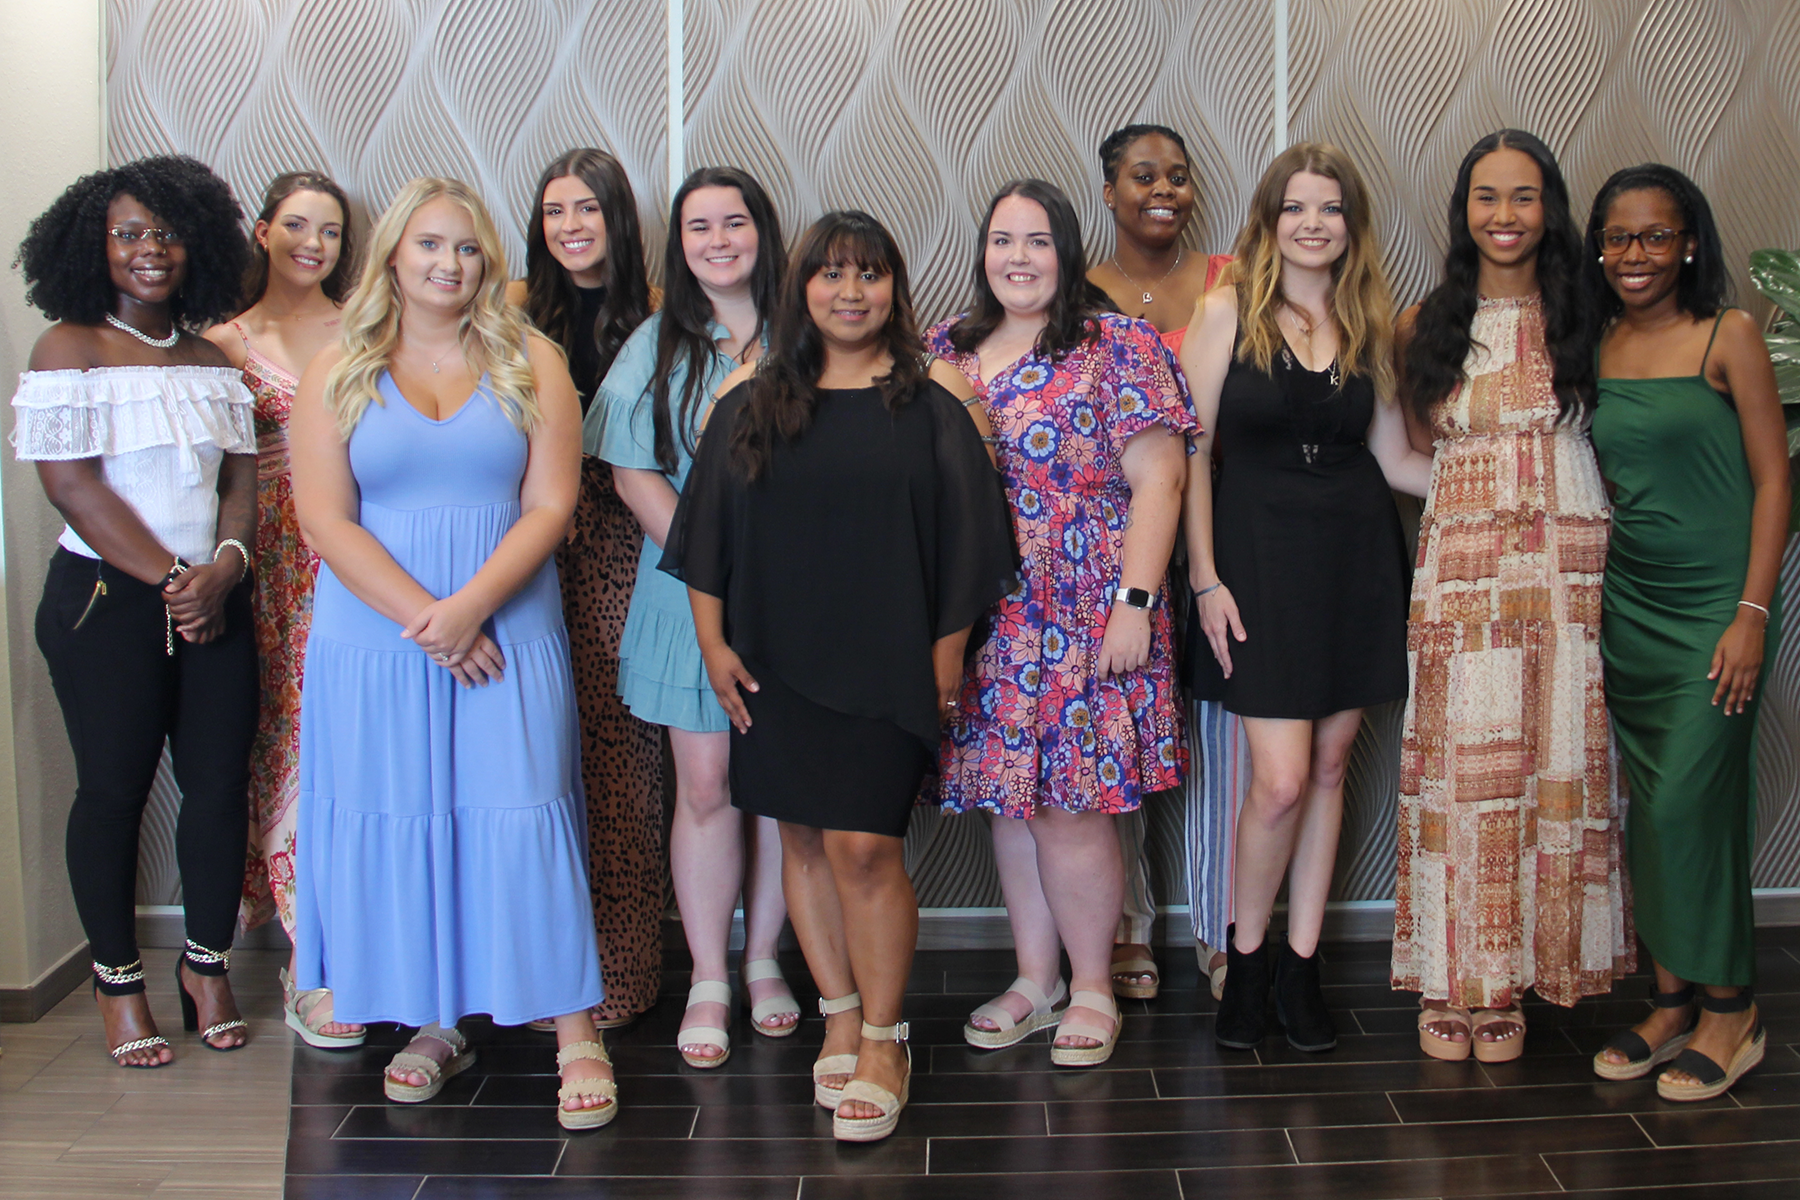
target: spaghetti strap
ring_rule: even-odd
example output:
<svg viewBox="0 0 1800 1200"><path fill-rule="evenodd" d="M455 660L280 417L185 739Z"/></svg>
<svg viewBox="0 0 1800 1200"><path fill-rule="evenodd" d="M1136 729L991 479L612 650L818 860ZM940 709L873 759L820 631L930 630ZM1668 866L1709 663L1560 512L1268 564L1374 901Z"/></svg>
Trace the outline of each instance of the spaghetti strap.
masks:
<svg viewBox="0 0 1800 1200"><path fill-rule="evenodd" d="M229 322L232 327L239 335L244 344L247 353L253 352L253 348L246 332L235 318Z"/></svg>
<svg viewBox="0 0 1800 1200"><path fill-rule="evenodd" d="M1732 309L1728 306L1720 310L1716 317L1707 346L1704 352L1697 376L1701 378L1705 377L1707 363L1710 357L1710 351L1715 341L1720 324L1725 314Z"/></svg>

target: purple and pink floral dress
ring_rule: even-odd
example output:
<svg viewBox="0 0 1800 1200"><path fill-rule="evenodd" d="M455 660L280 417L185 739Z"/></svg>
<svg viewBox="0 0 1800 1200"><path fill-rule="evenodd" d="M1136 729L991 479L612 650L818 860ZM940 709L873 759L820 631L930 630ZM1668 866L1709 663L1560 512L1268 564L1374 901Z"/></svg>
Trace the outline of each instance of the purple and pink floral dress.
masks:
<svg viewBox="0 0 1800 1200"><path fill-rule="evenodd" d="M983 385L977 355L956 350L948 336L959 317L938 324L927 335L928 350L964 372L984 403L998 439L996 449L1021 555L1020 587L991 609L939 752L939 800L953 812L981 808L1025 819L1045 805L1073 812L1120 813L1138 808L1144 794L1180 786L1187 764L1182 705L1177 685L1167 587L1160 588L1152 614L1152 647L1147 665L1123 676L1100 680L1096 667L1119 576L1131 494L1119 458L1131 436L1157 423L1188 436L1198 428L1184 378L1150 324L1104 313L1096 336L1056 361L1030 353Z"/></svg>

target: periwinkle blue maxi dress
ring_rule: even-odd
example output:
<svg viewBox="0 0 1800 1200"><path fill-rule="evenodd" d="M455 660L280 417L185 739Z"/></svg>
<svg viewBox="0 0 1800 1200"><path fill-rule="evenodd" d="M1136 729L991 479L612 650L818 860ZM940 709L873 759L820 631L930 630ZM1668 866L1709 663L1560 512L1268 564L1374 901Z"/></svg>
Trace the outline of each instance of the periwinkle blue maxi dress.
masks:
<svg viewBox="0 0 1800 1200"><path fill-rule="evenodd" d="M318 578L301 709L297 898L298 986L332 988L337 1021L452 1024L466 1014L486 1013L505 1026L585 1010L603 998L586 879L586 827L570 656L554 563L548 560L484 627L505 655L504 678L468 689L322 567ZM441 422L419 414L383 373L380 404L370 403L348 443L350 464L360 492L360 522L432 596L446 597L471 579L517 520L529 445L483 382L463 407Z"/></svg>

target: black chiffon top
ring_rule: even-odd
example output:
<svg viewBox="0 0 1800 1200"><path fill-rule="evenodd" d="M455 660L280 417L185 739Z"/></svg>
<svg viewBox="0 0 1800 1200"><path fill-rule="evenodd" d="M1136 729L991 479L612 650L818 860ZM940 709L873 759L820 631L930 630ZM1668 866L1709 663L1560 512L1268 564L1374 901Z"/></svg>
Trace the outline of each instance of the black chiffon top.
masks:
<svg viewBox="0 0 1800 1200"><path fill-rule="evenodd" d="M730 460L730 439L752 386L743 383L719 400L701 439L668 535L660 566L696 590L725 599L726 637L753 675L766 670L814 703L850 715L889 720L935 748L940 726L931 653L934 640L973 625L992 604L1017 586L1017 559L1002 482L962 405L941 386L926 380L911 399L890 413L877 388L821 391L814 417L805 432L792 441L777 440L768 466L754 483L746 483Z"/></svg>

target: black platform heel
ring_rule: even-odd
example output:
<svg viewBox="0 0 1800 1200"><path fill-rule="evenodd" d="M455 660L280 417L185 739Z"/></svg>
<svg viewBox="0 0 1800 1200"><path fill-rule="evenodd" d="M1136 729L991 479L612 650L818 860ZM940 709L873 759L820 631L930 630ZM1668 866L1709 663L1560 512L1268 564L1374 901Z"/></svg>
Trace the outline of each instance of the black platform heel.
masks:
<svg viewBox="0 0 1800 1200"><path fill-rule="evenodd" d="M1766 1046L1766 1030L1760 1025L1760 1012L1727 1064L1722 1065L1692 1048L1683 1048L1670 1065L1670 1069L1686 1073L1699 1082L1692 1084L1678 1084L1670 1080L1666 1072L1657 1078L1658 1097L1668 1101L1689 1102L1715 1098L1728 1090L1747 1072L1763 1060ZM1704 1011L1720 1014L1744 1012L1753 1007L1754 988L1744 986L1737 996L1720 998L1701 992L1697 1001Z"/></svg>
<svg viewBox="0 0 1800 1200"><path fill-rule="evenodd" d="M1664 1063L1677 1057L1686 1046L1697 1023L1697 1012L1683 1031L1653 1049L1642 1036L1629 1029L1611 1037L1593 1058L1593 1068L1597 1076L1611 1081L1624 1081L1640 1078ZM1696 987L1689 983L1674 992L1655 992L1650 1000L1655 1008L1679 1008L1693 1005ZM1607 1060L1604 1053L1610 1049L1626 1056L1626 1063L1614 1063Z"/></svg>
<svg viewBox="0 0 1800 1200"><path fill-rule="evenodd" d="M193 973L200 975L223 976L229 972L230 951L212 951L188 939L182 955L178 957L175 967L175 980L181 1005L184 1032L199 1032L203 1043L208 1049L218 1052L228 1052L242 1048L248 1041L226 1046L215 1045L210 1039L223 1033L238 1029L249 1030L248 1022L241 1018L235 1018L200 1029L197 1003L186 989L182 976L182 967L184 962Z"/></svg>

